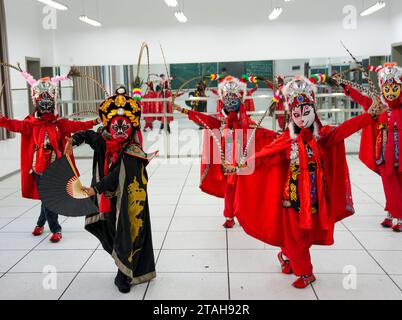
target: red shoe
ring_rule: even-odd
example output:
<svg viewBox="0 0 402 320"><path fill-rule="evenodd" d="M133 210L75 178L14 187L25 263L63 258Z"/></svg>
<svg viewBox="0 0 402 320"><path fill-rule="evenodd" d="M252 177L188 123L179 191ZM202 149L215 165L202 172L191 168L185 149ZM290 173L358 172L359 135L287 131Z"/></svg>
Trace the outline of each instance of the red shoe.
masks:
<svg viewBox="0 0 402 320"><path fill-rule="evenodd" d="M296 288L301 289L305 288L317 280L313 274L309 276L303 276L298 278L292 285Z"/></svg>
<svg viewBox="0 0 402 320"><path fill-rule="evenodd" d="M283 257L283 253L281 252L279 252L278 255L278 259L281 265L282 273L287 274L289 275L293 273L292 269L291 269L289 260L285 260Z"/></svg>
<svg viewBox="0 0 402 320"><path fill-rule="evenodd" d="M402 231L402 223L398 223L392 227L393 231L399 233L401 233Z"/></svg>
<svg viewBox="0 0 402 320"><path fill-rule="evenodd" d="M392 219L386 218L385 219L381 224L384 228L391 228L393 227L393 223Z"/></svg>
<svg viewBox="0 0 402 320"><path fill-rule="evenodd" d="M62 236L61 232L57 232L59 233L53 233L50 239L49 240L54 243L55 243L59 242L62 238Z"/></svg>
<svg viewBox="0 0 402 320"><path fill-rule="evenodd" d="M44 230L44 226L41 227L37 226L36 226L33 231L32 234L35 236L39 236L43 234Z"/></svg>
<svg viewBox="0 0 402 320"><path fill-rule="evenodd" d="M233 228L235 224L235 223L234 219L229 220L228 218L223 225L224 228L229 229Z"/></svg>

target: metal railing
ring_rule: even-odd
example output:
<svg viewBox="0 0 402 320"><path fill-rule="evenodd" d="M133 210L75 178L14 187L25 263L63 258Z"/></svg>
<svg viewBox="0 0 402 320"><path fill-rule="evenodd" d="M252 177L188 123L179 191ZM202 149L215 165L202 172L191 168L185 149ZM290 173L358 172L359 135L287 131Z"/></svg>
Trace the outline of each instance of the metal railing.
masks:
<svg viewBox="0 0 402 320"><path fill-rule="evenodd" d="M361 107L351 108L351 100L342 93L326 93L316 95L317 103L319 107L317 111L325 124L338 125L352 116L363 112ZM143 119L150 117L155 118L159 118L164 125L163 130L159 130L160 138L163 142L158 144L165 150L161 152L161 156L168 158L186 156L188 155L176 154L170 150L171 137L168 130L169 118L173 118L177 123L181 120L187 117L183 114L177 112L168 113L168 104L172 100L169 98L165 99L161 98L159 99L143 99L143 102L163 102L164 106L164 113L146 113L142 115ZM74 113L79 109L85 109L85 105L101 104L101 100L84 101L64 100L58 102L63 116ZM248 113L253 119L258 121L265 111L272 99L272 94L262 94L249 97L245 99L253 99L256 105L258 110ZM275 111L272 117L267 117L261 125L277 132L278 129L278 116L284 115L284 111ZM216 96L201 98L188 98L183 96L176 99L176 103L186 108L184 101L206 101L211 103L219 100ZM216 114L216 112L205 112L210 115Z"/></svg>

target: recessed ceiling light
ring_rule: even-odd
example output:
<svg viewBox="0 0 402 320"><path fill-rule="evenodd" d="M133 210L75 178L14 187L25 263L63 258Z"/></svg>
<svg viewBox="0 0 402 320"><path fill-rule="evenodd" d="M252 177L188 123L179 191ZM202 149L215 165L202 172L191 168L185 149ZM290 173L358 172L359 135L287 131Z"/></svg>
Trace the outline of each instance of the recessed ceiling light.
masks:
<svg viewBox="0 0 402 320"><path fill-rule="evenodd" d="M59 2L52 0L37 0L42 3L50 6L58 10L64 10L62 11L68 10L68 7L65 5Z"/></svg>
<svg viewBox="0 0 402 320"><path fill-rule="evenodd" d="M269 16L270 21L271 20L275 20L276 19L282 14L283 10L281 7L276 7L276 9L275 7Z"/></svg>
<svg viewBox="0 0 402 320"><path fill-rule="evenodd" d="M363 16L367 16L373 14L373 13L382 9L386 6L386 3L383 1L378 1L377 3L370 7L364 10L360 15Z"/></svg>
<svg viewBox="0 0 402 320"><path fill-rule="evenodd" d="M165 3L170 7L177 7L178 5L178 4L177 0L165 0Z"/></svg>
<svg viewBox="0 0 402 320"><path fill-rule="evenodd" d="M79 18L81 21L91 25L95 27L101 27L102 25L99 21L92 19L85 15L81 15Z"/></svg>
<svg viewBox="0 0 402 320"><path fill-rule="evenodd" d="M183 11L177 11L176 13L175 11L175 16L180 23L186 23L188 20L189 19L185 16Z"/></svg>

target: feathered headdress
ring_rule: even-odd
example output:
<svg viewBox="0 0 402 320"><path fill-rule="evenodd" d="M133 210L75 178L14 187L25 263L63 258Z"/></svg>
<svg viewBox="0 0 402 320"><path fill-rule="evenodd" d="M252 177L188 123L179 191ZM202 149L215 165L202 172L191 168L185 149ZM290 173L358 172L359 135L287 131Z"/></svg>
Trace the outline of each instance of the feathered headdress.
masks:
<svg viewBox="0 0 402 320"><path fill-rule="evenodd" d="M257 83L258 81L256 76L243 75L240 79L232 76L228 76L224 77L219 74L211 74L208 78L212 81L218 80L218 93L221 100L223 100L226 98L241 98L243 103L247 93L247 83Z"/></svg>
<svg viewBox="0 0 402 320"><path fill-rule="evenodd" d="M373 67L375 66L369 66L368 69L369 71L378 73L379 84L381 88L384 84L390 84L394 83L398 84L402 84L402 68L398 67L396 63L388 63L383 66Z"/></svg>
<svg viewBox="0 0 402 320"><path fill-rule="evenodd" d="M58 87L60 82L64 81L69 80L69 75L64 75L52 77L47 77L36 80L33 76L26 71L22 70L19 64L16 66L4 62L0 62L0 66L8 67L17 70L26 81L29 85L31 89L31 95L34 107L36 111L38 100L43 99L51 99L56 103L58 95Z"/></svg>
<svg viewBox="0 0 402 320"><path fill-rule="evenodd" d="M283 87L281 91L285 98L285 107L287 111L290 111L297 106L309 104L316 106L317 83L324 83L326 80L326 75L322 74L317 74L311 76L307 78L301 75L297 76Z"/></svg>

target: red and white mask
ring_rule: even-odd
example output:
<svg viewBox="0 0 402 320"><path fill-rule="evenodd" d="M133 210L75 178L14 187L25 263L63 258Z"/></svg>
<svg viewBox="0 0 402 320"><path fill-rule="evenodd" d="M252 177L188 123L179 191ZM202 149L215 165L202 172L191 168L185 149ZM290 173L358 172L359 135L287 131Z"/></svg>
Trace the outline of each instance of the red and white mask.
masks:
<svg viewBox="0 0 402 320"><path fill-rule="evenodd" d="M113 139L120 143L124 143L128 141L131 137L133 133L133 128L132 124L129 119L123 116L118 116L114 118L113 118L110 123L110 133Z"/></svg>
<svg viewBox="0 0 402 320"><path fill-rule="evenodd" d="M302 129L303 128L310 128L314 124L316 116L314 106L308 104L306 105L301 105L297 106L292 109L291 114L292 119L296 126Z"/></svg>

